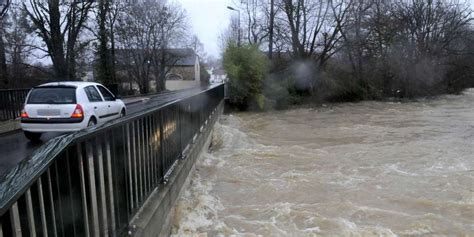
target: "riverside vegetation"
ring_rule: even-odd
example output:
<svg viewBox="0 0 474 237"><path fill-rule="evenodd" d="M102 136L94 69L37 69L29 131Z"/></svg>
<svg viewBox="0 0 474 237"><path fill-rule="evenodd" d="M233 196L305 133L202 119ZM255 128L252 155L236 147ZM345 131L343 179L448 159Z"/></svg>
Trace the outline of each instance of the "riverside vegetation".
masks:
<svg viewBox="0 0 474 237"><path fill-rule="evenodd" d="M246 9L254 7L254 11L245 11L254 22L263 21L271 16L275 22L274 26L263 27L261 40L253 40L258 33L249 20L243 44L232 33L236 28L231 24L225 43L223 65L229 76L229 103L240 110L251 109L260 110L285 108L293 104L371 100L382 100L390 98L410 99L462 92L466 88L472 87L474 83L473 44L474 36L471 24L472 20L470 5L456 1L404 0L379 1L375 0L347 1L286 0L275 2L271 8L276 12L269 16L267 5L248 5L247 1L243 1ZM269 31L274 35L272 40L268 39ZM269 51L262 49L270 43Z"/></svg>

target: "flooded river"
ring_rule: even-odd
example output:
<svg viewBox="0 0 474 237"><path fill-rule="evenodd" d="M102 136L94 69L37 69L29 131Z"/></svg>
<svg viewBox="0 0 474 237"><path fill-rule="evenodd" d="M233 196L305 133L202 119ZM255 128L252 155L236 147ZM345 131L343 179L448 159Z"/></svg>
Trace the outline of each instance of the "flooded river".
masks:
<svg viewBox="0 0 474 237"><path fill-rule="evenodd" d="M459 96L445 96L438 99L407 103L369 102L341 104L314 109L309 108L267 113L247 113L224 116L216 126L212 150L199 160L190 185L177 205L173 232L175 236L444 236L474 236L474 90Z"/></svg>

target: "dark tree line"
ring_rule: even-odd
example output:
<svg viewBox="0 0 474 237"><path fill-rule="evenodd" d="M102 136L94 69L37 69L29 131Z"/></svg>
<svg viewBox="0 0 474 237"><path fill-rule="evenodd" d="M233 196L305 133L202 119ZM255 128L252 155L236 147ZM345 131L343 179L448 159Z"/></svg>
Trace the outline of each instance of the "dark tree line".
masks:
<svg viewBox="0 0 474 237"><path fill-rule="evenodd" d="M342 100L379 99L389 97L404 97L408 98L446 93L456 93L473 84L472 43L473 39L472 11L468 3L454 0L244 0L236 2L246 20L241 22L244 33L244 42L258 47L272 59L272 68L265 84L278 84L285 89L290 96L305 94L326 100ZM225 42L235 41L235 23L226 35ZM277 99L282 97L281 92L269 92L267 97Z"/></svg>
<svg viewBox="0 0 474 237"><path fill-rule="evenodd" d="M11 0L5 0L0 6L0 82L4 88L8 86L8 77L7 64L5 44L5 24L6 26L5 18L11 4Z"/></svg>
<svg viewBox="0 0 474 237"><path fill-rule="evenodd" d="M7 0L0 3L0 77L1 87L7 88L16 86L11 83L20 78L46 78L50 80L79 80L84 76L89 64L93 65L95 79L105 84L119 83L124 81L138 84L140 91L145 93L150 90L149 80L154 80L156 85L153 89L157 91L165 89L164 83L168 62L166 57L162 53L166 47L185 47L190 45L190 35L186 33L187 23L187 16L180 6L168 1L156 0L123 1L107 0L91 0L73 1L51 0ZM135 55L126 58L133 66L120 68L117 64L124 63L118 60L124 56L116 53L127 51Z"/></svg>

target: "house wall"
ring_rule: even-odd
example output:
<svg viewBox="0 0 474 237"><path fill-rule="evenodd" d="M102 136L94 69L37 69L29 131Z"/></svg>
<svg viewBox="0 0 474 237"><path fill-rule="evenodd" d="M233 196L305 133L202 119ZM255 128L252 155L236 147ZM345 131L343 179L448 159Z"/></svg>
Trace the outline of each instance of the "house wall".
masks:
<svg viewBox="0 0 474 237"><path fill-rule="evenodd" d="M180 67L174 66L176 67L172 67L168 73L169 74L177 74L182 76L183 80L191 81L192 80L196 80L196 76L195 74L194 67L192 66L184 67Z"/></svg>
<svg viewBox="0 0 474 237"><path fill-rule="evenodd" d="M174 74L181 75L183 79L184 80L166 80L166 89L169 90L178 90L191 88L200 86L200 72L199 61L198 58L196 62L197 62L194 66L180 67L174 67L167 73L170 74Z"/></svg>
<svg viewBox="0 0 474 237"><path fill-rule="evenodd" d="M195 64L187 66L174 66L169 69L168 75L173 74L180 76L183 80L166 80L166 90L177 90L186 89L194 87L197 87L201 85L200 78L200 70L199 57L196 57ZM155 81L153 75L150 75L150 90L154 92L155 86ZM119 77L123 77L124 81L126 81L127 77L125 72L118 72L117 75ZM132 88L136 91L138 91L138 86L136 82L132 82ZM122 88L130 88L130 83L123 83Z"/></svg>
<svg viewBox="0 0 474 237"><path fill-rule="evenodd" d="M176 90L186 89L200 86L200 81L194 81L176 80L167 80L166 83L166 89L169 90L173 91Z"/></svg>
<svg viewBox="0 0 474 237"><path fill-rule="evenodd" d="M194 71L195 77L197 81L200 81L200 70L199 57L196 57L196 59L194 67Z"/></svg>

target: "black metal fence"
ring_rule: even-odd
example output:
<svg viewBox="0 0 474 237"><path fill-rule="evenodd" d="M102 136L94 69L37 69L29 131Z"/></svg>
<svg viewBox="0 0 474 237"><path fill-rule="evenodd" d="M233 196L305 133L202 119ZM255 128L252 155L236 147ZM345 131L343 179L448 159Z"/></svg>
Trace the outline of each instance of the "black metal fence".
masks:
<svg viewBox="0 0 474 237"><path fill-rule="evenodd" d="M0 90L0 121L4 121L14 119L20 116L21 111L27 95L30 89L8 89L6 90Z"/></svg>
<svg viewBox="0 0 474 237"><path fill-rule="evenodd" d="M193 142L194 138L207 123L212 114L216 112L224 97L224 86L218 85L199 93L148 111L118 120L101 128L93 129L53 139L28 161L22 162L0 182L0 236L120 236L129 232L129 222L152 192L166 183L168 175L172 172L173 166L183 158L183 150Z"/></svg>

